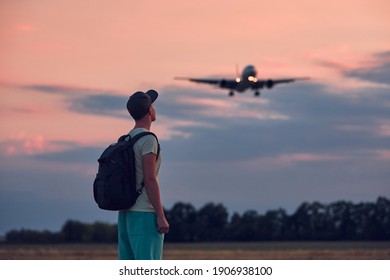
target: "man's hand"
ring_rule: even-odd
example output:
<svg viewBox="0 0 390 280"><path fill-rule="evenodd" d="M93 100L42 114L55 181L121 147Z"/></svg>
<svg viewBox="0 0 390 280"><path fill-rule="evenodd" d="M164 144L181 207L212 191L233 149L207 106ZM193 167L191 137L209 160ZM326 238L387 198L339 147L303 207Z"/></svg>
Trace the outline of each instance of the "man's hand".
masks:
<svg viewBox="0 0 390 280"><path fill-rule="evenodd" d="M165 217L157 217L157 227L159 232L162 233L168 233L169 231L170 226L168 222Z"/></svg>

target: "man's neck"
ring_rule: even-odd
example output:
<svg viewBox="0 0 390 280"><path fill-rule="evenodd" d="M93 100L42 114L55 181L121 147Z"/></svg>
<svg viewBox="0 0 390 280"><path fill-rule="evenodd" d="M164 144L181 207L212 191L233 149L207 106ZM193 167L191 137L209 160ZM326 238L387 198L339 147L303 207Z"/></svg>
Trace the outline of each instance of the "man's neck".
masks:
<svg viewBox="0 0 390 280"><path fill-rule="evenodd" d="M150 131L151 126L151 122L142 120L138 121L136 121L134 128L134 129L139 128L143 128L149 131Z"/></svg>

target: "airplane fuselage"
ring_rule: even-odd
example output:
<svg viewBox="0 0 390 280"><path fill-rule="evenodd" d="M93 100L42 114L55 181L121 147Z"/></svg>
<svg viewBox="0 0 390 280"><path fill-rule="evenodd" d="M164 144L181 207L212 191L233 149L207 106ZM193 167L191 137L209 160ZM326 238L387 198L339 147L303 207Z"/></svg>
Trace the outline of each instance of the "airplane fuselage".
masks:
<svg viewBox="0 0 390 280"><path fill-rule="evenodd" d="M236 82L237 82L235 90L239 92L243 92L252 87L255 82L257 82L257 77L256 79L257 73L257 72L254 66L250 65L249 65L245 67L242 73L241 77L236 78Z"/></svg>

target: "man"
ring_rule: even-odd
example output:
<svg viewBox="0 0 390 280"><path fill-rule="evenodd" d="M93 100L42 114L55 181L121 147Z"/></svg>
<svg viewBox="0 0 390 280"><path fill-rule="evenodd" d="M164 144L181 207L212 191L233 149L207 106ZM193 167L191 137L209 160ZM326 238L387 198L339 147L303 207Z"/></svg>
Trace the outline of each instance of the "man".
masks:
<svg viewBox="0 0 390 280"><path fill-rule="evenodd" d="M135 161L136 165L137 189L140 189L144 182L144 187L141 194L134 205L129 210L119 211L118 217L118 255L119 259L134 259L138 260L157 259L162 259L163 244L164 234L169 232L169 224L165 217L161 200L159 184L157 178L161 161L161 154L157 159L158 143L156 139L153 135L147 135L140 138L134 145ZM150 131L151 125L156 119L156 112L153 106L153 102L157 99L158 93L154 90L149 90L146 93L139 91L130 96L127 104L127 108L130 114L135 121L135 126L129 133L131 137L145 131Z"/></svg>

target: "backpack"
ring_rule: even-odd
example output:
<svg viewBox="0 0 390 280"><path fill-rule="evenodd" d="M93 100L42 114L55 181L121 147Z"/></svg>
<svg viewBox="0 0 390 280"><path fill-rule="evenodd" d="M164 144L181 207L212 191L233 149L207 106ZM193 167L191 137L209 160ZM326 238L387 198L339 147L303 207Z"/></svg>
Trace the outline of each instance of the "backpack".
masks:
<svg viewBox="0 0 390 280"><path fill-rule="evenodd" d="M134 152L133 146L137 141L137 140L146 135L153 135L158 142L156 135L151 132L141 132L133 137L126 135L121 136L116 143L112 144L105 149L98 160L99 165L97 174L93 184L93 192L95 201L98 205L99 208L106 210L120 210L127 209L134 205L140 193L141 195L144 182L139 190L136 189L136 176ZM160 145L158 145L157 159L160 151Z"/></svg>

